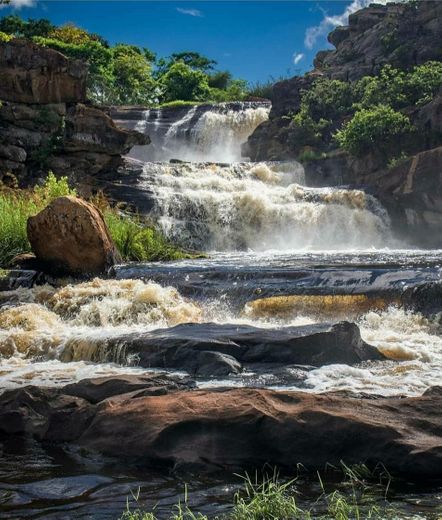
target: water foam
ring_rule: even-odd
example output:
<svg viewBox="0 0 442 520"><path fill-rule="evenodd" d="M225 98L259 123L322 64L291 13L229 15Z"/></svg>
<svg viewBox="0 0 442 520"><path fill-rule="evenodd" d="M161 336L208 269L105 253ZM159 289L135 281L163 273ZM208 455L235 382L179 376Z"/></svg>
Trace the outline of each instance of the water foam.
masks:
<svg viewBox="0 0 442 520"><path fill-rule="evenodd" d="M382 247L391 241L388 215L376 199L360 190L349 190L334 188L308 188L302 185L304 178L303 168L298 162L284 163L238 163L226 166L217 164L145 165L143 181L147 189L153 191L155 207L154 211L163 230L171 239L187 247L205 250L230 251L247 250L262 251L274 249L281 251L300 250L320 250L365 249Z"/></svg>

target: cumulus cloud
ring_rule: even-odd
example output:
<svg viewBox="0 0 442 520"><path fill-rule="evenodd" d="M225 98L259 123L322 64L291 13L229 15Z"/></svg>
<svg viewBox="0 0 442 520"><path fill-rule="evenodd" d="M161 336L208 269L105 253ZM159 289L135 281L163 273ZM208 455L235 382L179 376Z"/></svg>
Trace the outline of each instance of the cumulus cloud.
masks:
<svg viewBox="0 0 442 520"><path fill-rule="evenodd" d="M34 7L36 4L36 0L5 0L0 0L0 9L6 7L10 7L14 9L20 9L23 7Z"/></svg>
<svg viewBox="0 0 442 520"><path fill-rule="evenodd" d="M189 9L181 8L177 7L176 9L179 13L194 17L203 17L203 13L200 10L196 9Z"/></svg>
<svg viewBox="0 0 442 520"><path fill-rule="evenodd" d="M375 2L372 0L353 0L345 9L341 14L330 16L323 10L323 18L319 25L310 27L306 30L304 41L305 46L309 49L313 48L319 38L326 36L331 31L335 28L347 24L349 15ZM376 3L385 5L390 2L400 2L404 0L376 0Z"/></svg>
<svg viewBox="0 0 442 520"><path fill-rule="evenodd" d="M295 65L299 63L304 57L304 54L302 53L295 53L293 56L293 62Z"/></svg>

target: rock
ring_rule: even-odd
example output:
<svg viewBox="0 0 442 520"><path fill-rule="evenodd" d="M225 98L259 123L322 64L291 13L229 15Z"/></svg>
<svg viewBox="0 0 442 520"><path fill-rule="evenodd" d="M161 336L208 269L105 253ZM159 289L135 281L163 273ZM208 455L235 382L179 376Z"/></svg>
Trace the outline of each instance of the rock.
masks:
<svg viewBox="0 0 442 520"><path fill-rule="evenodd" d="M22 163L26 161L27 154L24 149L16 146L1 144L0 142L0 157L19 163Z"/></svg>
<svg viewBox="0 0 442 520"><path fill-rule="evenodd" d="M125 460L132 459L138 464L197 465L204 469L216 467L231 471L262 467L266 464L292 469L299 464L312 471L322 469L327 463L338 465L343 461L348 465L364 463L373 468L380 462L393 474L415 479L441 478L442 474L441 406L442 396L440 389L431 389L420 397L366 399L331 393L318 395L299 392L246 389L178 391L146 396L132 392L108 398L96 404L65 393L65 389L27 387L2 393L0 397L0 433L15 439L17 444L31 437L54 443L69 442L84 449Z"/></svg>
<svg viewBox="0 0 442 520"><path fill-rule="evenodd" d="M81 104L78 104L68 109L65 124L64 150L68 152L92 152L105 153L111 155L117 155L126 154L135 145L146 145L150 143L149 137L138 132L118 128L110 117L105 113L99 109Z"/></svg>
<svg viewBox="0 0 442 520"><path fill-rule="evenodd" d="M55 50L39 46L27 40L14 39L7 42L0 42L0 99L20 103L36 103L41 104L70 102L83 102L86 98L86 84L87 66L81 60L71 60Z"/></svg>
<svg viewBox="0 0 442 520"><path fill-rule="evenodd" d="M408 288L403 292L401 300L403 306L416 312L420 312L427 316L435 315L442 312L442 283L436 282L419 285L420 286Z"/></svg>
<svg viewBox="0 0 442 520"><path fill-rule="evenodd" d="M354 364L369 360L384 360L384 356L375 348L362 341L358 327L353 323L343 322L334 325L326 324L298 327L289 327L278 329L264 329L239 325L222 325L211 323L197 324L193 323L180 325L171 328L114 337L106 339L106 349L110 353L119 351L123 348L127 355L136 354L140 366L184 370L194 376L207 377L223 376L240 373L242 365L247 366L252 365L255 371L259 369L265 371L268 365L273 371L275 366L298 365L320 366L337 363ZM63 359L68 362L73 356L65 349Z"/></svg>
<svg viewBox="0 0 442 520"><path fill-rule="evenodd" d="M120 257L113 243L101 213L92 205L76 197L68 196L57 198L43 210L35 216L28 219L27 228L28 238L37 259L43 262L50 268L60 272L65 272L73 274L94 274L105 273L109 267L120 261Z"/></svg>

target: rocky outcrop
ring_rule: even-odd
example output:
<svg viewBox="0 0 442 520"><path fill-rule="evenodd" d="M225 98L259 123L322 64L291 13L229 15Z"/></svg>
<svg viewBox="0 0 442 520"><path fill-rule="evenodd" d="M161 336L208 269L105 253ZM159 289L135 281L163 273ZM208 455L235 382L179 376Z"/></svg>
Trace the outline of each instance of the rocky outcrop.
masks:
<svg viewBox="0 0 442 520"><path fill-rule="evenodd" d="M81 61L71 60L54 50L38 46L28 41L12 40L6 43L0 43L0 139L0 181L10 184L13 175L23 187L51 170L57 175L67 175L74 182L99 173L117 169L122 161L121 156L126 153L136 144L148 144L150 138L137 132L118 128L110 117L102 110L86 105L86 88L87 68Z"/></svg>
<svg viewBox="0 0 442 520"><path fill-rule="evenodd" d="M347 81L353 81L367 75L377 75L383 66L388 63L395 67L406 68L421 64L429 60L442 60L442 51L440 44L440 21L442 17L442 4L437 0L427 0L416 7L411 3L399 3L387 5L373 5L349 15L348 26L336 28L328 37L329 41L337 49L317 55L314 65L316 69L323 72L332 78Z"/></svg>
<svg viewBox="0 0 442 520"><path fill-rule="evenodd" d="M125 380L120 382L80 382L61 389L29 387L4 392L0 397L0 431L2 435L14 438L18 444L30 437L54 443L71 443L89 451L149 465L153 463L171 466L196 465L204 468L245 469L269 464L292 469L300 463L309 470L321 469L328 463L338 465L344 460L346 464L365 463L371 468L380 462L392 473L413 478L440 478L442 474L442 420L440 412L442 393L441 388L433 388L420 397L406 398L356 398L337 393L317 395L299 392L246 389L182 391L183 384L164 379L160 381ZM103 392L89 394L93 386L106 388Z"/></svg>
<svg viewBox="0 0 442 520"><path fill-rule="evenodd" d="M301 365L305 367L317 367L329 364L340 363L352 365L369 360L384 360L385 358L378 350L362 340L357 325L347 322L342 322L334 325L324 324L274 329L265 329L242 325L222 325L211 323L198 324L194 323L179 325L173 328L156 330L151 332L139 332L107 338L104 344L98 340L96 349L91 348L91 361L98 361L104 349L112 359L112 353L123 353L127 356L135 356L140 367L184 370L194 376L203 377L225 377L231 374L238 374L244 369L260 373L268 373L278 367ZM63 362L75 359L75 342L65 348L62 354Z"/></svg>
<svg viewBox="0 0 442 520"><path fill-rule="evenodd" d="M67 196L57 198L48 206L35 216L28 219L27 232L29 241L38 261L44 264L53 272L64 272L72 274L99 274L106 273L111 266L121 260L109 233L101 213L92 205L76 197Z"/></svg>
<svg viewBox="0 0 442 520"><path fill-rule="evenodd" d="M71 60L55 50L41 47L27 40L14 39L8 42L0 42L0 100L16 103L34 103L42 104L84 102L86 98L86 81L87 67L85 63L79 60Z"/></svg>

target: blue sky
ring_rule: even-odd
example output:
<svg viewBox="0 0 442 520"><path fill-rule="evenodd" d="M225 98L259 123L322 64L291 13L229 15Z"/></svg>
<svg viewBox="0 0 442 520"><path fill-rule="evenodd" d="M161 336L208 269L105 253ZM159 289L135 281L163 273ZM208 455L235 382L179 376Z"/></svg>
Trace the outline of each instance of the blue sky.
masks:
<svg viewBox="0 0 442 520"><path fill-rule="evenodd" d="M112 43L125 42L147 47L162 56L185 50L196 50L218 61L218 69L228 69L237 77L243 78L251 82L264 81L270 77L303 73L311 68L314 56L318 50L330 47L325 36L334 26L345 23L349 12L368 4L370 0L363 0L233 1L198 0L154 1L94 1L12 0L13 6L0 9L0 17L15 12L26 18L47 18L56 24L72 22L90 31L99 33Z"/></svg>

